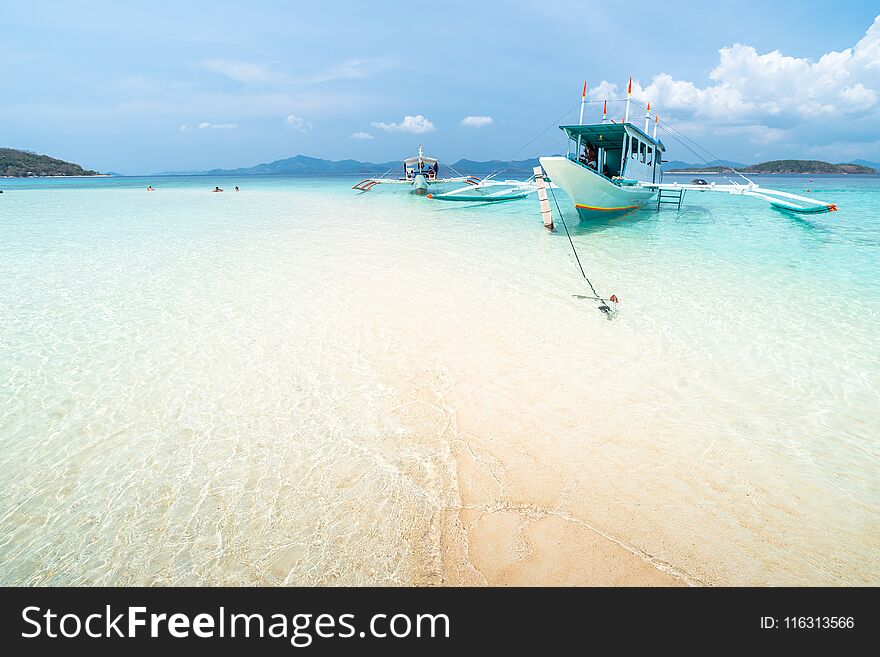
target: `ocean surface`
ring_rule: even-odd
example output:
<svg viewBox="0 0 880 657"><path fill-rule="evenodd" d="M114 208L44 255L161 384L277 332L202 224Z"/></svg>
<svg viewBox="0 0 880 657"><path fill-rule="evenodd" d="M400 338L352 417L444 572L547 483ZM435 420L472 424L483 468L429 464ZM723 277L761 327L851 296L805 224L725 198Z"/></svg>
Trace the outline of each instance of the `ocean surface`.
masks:
<svg viewBox="0 0 880 657"><path fill-rule="evenodd" d="M588 293L563 232L545 233L534 198L489 207L433 201L393 188L357 194L351 178L185 177L4 180L0 197L0 585L157 584L444 584L443 514L463 505L455 448L475 437L501 466L539 474L562 493L547 503L702 584L880 585L880 177L757 177L761 184L837 203L838 213L793 216L753 199L689 191L682 210L647 211L591 224L579 224L563 192L557 192L584 267L600 294L620 297L619 313L611 321L578 294Z"/></svg>

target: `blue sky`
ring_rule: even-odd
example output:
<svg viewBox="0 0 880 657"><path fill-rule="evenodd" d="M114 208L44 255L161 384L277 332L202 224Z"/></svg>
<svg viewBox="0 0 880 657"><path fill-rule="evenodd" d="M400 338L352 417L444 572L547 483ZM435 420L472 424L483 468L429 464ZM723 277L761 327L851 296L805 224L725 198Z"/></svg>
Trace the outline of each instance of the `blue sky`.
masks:
<svg viewBox="0 0 880 657"><path fill-rule="evenodd" d="M88 2L6 3L0 18L4 60L0 115L0 146L29 149L75 161L91 168L131 174L171 170L245 166L299 154L378 161L401 159L423 142L427 151L445 160L507 158L578 102L583 79L589 83L591 100L622 97L629 74L634 75L636 99L649 100L662 117L721 157L748 162L785 157L880 160L880 26L876 2L627 2L625 12L616 3L579 1L409 3L405 2L163 2L144 3ZM560 150L559 132L553 128L516 156L520 158ZM667 137L670 159L697 160ZM611 105L612 116L622 114L622 107Z"/></svg>

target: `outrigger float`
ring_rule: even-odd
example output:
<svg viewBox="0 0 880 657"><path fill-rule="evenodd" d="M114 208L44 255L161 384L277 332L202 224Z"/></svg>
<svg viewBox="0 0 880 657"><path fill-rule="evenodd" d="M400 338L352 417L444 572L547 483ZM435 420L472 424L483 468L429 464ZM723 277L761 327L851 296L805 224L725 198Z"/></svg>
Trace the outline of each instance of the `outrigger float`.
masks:
<svg viewBox="0 0 880 657"><path fill-rule="evenodd" d="M435 158L425 156L420 144L417 156L405 159L403 163L403 177L397 178L385 177L390 171L381 177L365 179L354 185L353 189L364 192L369 191L379 184L409 185L413 194L427 195L430 187L452 183L465 183L473 186L480 184L480 179L473 176L459 176L444 178L439 177L439 161Z"/></svg>
<svg viewBox="0 0 880 657"><path fill-rule="evenodd" d="M675 204L680 210L686 191L720 192L764 200L780 210L801 213L831 212L838 209L834 204L786 192L765 188L735 170L730 170L745 180L745 184L708 184L701 180L687 184L662 182L662 156L666 149L657 136L659 117L654 113L652 136L648 134L651 119L650 102L646 109L644 130L629 122L632 82L630 77L627 93L625 116L622 123L607 122L607 100L603 106L603 122L596 124L583 124L584 103L586 99L586 84L582 95L580 124L559 126L569 139L567 156L547 156L539 158L541 167L535 169L539 183L543 173L568 194L581 220L586 220L623 214L655 204L658 211L663 204Z"/></svg>

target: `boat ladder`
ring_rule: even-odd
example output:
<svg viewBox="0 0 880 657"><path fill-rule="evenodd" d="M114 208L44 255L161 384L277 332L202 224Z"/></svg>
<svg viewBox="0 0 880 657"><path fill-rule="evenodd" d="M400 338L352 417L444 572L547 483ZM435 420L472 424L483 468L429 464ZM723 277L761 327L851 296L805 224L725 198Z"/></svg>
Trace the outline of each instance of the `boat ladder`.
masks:
<svg viewBox="0 0 880 657"><path fill-rule="evenodd" d="M686 190L682 189L665 189L661 188L658 190L657 205L657 211L659 211L662 204L675 204L678 210L680 211L684 195Z"/></svg>

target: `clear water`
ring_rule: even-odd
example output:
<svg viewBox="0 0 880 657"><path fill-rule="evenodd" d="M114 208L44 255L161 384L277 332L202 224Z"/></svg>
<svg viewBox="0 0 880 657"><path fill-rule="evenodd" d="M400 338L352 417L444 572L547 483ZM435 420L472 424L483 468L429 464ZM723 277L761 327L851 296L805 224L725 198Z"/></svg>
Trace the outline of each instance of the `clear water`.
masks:
<svg viewBox="0 0 880 657"><path fill-rule="evenodd" d="M445 204L388 189L357 195L350 179L247 178L240 180L195 178L0 180L0 324L0 584L404 584L444 582L444 513L462 506L455 445L476 444L501 465L546 478L546 489L563 491L547 503L670 565L697 582L720 584L880 584L880 415L877 402L880 391L880 178L849 177L760 179L770 187L813 194L840 207L839 213L797 216L724 195L689 193L682 211L662 210L574 228L573 240L598 291L621 298L620 315L608 322L590 302L572 297L586 291L563 233L545 234L533 199L491 207ZM577 224L563 194L567 219Z"/></svg>

